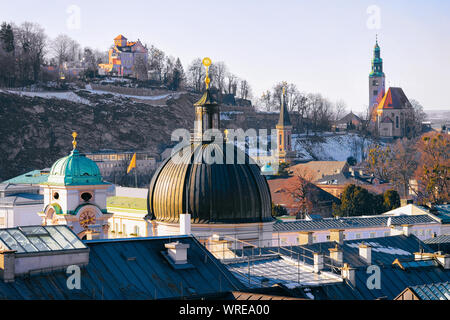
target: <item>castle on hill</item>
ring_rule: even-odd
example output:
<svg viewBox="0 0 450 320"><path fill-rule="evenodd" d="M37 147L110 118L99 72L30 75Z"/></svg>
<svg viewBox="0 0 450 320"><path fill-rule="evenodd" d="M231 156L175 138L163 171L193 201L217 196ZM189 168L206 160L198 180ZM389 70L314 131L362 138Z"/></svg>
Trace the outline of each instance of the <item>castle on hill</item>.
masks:
<svg viewBox="0 0 450 320"><path fill-rule="evenodd" d="M120 76L131 76L139 78L147 76L140 73L146 73L140 71L139 65L146 65L148 60L148 49L139 40L130 42L127 38L122 35L118 35L114 40L114 45L109 51L108 55L109 57L109 62L104 64L99 64L100 72L104 74L112 74Z"/></svg>

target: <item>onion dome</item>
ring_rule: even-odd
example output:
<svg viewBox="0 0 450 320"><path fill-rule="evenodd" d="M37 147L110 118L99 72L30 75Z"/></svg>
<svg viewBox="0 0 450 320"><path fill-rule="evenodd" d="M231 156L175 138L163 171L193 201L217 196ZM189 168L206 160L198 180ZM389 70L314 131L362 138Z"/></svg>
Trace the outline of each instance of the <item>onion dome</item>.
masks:
<svg viewBox="0 0 450 320"><path fill-rule="evenodd" d="M226 143L222 144L205 142L198 143L194 142L180 149L165 161L154 175L150 184L148 196L148 208L151 218L162 222L177 223L181 213L191 213L192 223L248 223L272 221L270 191L265 177L261 175L259 167L247 154L233 144ZM245 159L245 163L238 164L236 159Z"/></svg>
<svg viewBox="0 0 450 320"><path fill-rule="evenodd" d="M55 185L93 185L104 184L99 168L95 162L79 152L76 147L76 137L77 135L74 131L73 135L74 139L73 144L74 148L69 155L58 160L52 165L47 182L44 184Z"/></svg>

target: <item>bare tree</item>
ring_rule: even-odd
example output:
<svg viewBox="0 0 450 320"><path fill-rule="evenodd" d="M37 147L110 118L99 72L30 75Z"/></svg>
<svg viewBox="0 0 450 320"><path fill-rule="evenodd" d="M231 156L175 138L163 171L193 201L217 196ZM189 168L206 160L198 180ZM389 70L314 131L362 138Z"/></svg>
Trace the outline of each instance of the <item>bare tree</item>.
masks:
<svg viewBox="0 0 450 320"><path fill-rule="evenodd" d="M237 89L237 87L238 77L230 72L229 71L226 75L226 84L225 93L230 94L236 95Z"/></svg>
<svg viewBox="0 0 450 320"><path fill-rule="evenodd" d="M192 88L194 91L199 92L202 90L203 86L203 80L205 75L205 71L200 58L196 58L188 67L187 74L187 79L189 84Z"/></svg>
<svg viewBox="0 0 450 320"><path fill-rule="evenodd" d="M406 113L406 120L405 118L407 130L406 135L406 136L410 138L412 137L416 137L421 134L422 128L422 122L426 119L426 115L424 111L423 112L423 107L417 100L411 99L410 102L413 109L413 111L409 113Z"/></svg>
<svg viewBox="0 0 450 320"><path fill-rule="evenodd" d="M225 90L225 80L227 72L227 68L224 62L220 61L211 65L210 70L211 84L212 84L217 88L220 93L223 93Z"/></svg>
<svg viewBox="0 0 450 320"><path fill-rule="evenodd" d="M339 100L335 103L335 107L334 116L335 121L339 121L346 113L346 109L347 107L344 101L343 100Z"/></svg>
<svg viewBox="0 0 450 320"><path fill-rule="evenodd" d="M16 49L17 49L16 60L18 65L19 77L21 78L22 82L30 80L38 81L40 70L45 54L46 40L46 36L42 27L34 23L24 22L18 27L13 25L14 37L17 42Z"/></svg>
<svg viewBox="0 0 450 320"><path fill-rule="evenodd" d="M240 81L239 90L239 94L240 98L245 99L249 98L251 95L251 88L249 84L246 80L242 80Z"/></svg>
<svg viewBox="0 0 450 320"><path fill-rule="evenodd" d="M73 50L73 43L71 38L64 34L60 34L50 43L50 47L53 53L53 56L56 60L59 66L61 67L64 62L69 61L69 60L71 56L71 50Z"/></svg>
<svg viewBox="0 0 450 320"><path fill-rule="evenodd" d="M405 138L397 141L394 147L395 151L393 154L393 158L391 163L392 167L392 182L398 191L403 197L407 197L410 186L410 182L413 177L418 165L419 159L417 150L416 141Z"/></svg>
<svg viewBox="0 0 450 320"><path fill-rule="evenodd" d="M268 112L272 111L271 110L271 92L267 90L268 91L264 91L261 96L258 100L258 104L261 105L262 109Z"/></svg>
<svg viewBox="0 0 450 320"><path fill-rule="evenodd" d="M156 73L157 76L159 81L162 81L163 77L164 64L165 60L165 53L161 50L152 45L149 50L149 68Z"/></svg>
<svg viewBox="0 0 450 320"><path fill-rule="evenodd" d="M133 67L134 69L134 73L135 77L139 80L147 80L148 78L148 69L149 67L146 59L142 56L137 56Z"/></svg>
<svg viewBox="0 0 450 320"><path fill-rule="evenodd" d="M313 200L312 194L312 177L310 173L305 170L296 170L295 175L296 181L292 185L289 190L289 194L290 193L296 205L296 216L301 219L305 218L305 214L312 211L315 204Z"/></svg>

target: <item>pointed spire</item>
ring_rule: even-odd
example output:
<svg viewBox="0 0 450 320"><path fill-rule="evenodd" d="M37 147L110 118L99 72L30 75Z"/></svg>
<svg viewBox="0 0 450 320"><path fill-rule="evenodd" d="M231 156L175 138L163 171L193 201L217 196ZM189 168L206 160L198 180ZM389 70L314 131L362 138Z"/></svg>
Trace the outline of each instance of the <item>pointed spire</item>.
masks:
<svg viewBox="0 0 450 320"><path fill-rule="evenodd" d="M282 92L281 105L280 112L280 116L278 124L280 126L290 126L291 124L289 114L286 105L285 100L285 88L283 85Z"/></svg>

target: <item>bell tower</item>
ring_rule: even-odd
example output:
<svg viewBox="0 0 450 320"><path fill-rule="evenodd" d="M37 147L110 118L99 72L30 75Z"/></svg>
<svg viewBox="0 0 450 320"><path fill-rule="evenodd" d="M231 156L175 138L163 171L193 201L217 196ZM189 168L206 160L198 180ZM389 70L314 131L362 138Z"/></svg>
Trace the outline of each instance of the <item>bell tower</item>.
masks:
<svg viewBox="0 0 450 320"><path fill-rule="evenodd" d="M290 120L289 114L286 106L285 99L285 88L283 87L279 121L276 126L277 136L277 142L278 146L277 149L278 159L280 163L286 162L287 163L291 163L294 158L294 153L292 150L292 126Z"/></svg>
<svg viewBox="0 0 450 320"><path fill-rule="evenodd" d="M88 158L77 149L77 132L72 133L73 141L73 149L69 155L58 160L51 167L48 181L41 184L44 196L44 207L42 212L38 213L41 216L43 225L67 225L77 234L80 239L84 238L107 238L108 234L108 219L113 215L107 212L106 203L108 183L103 181L99 168L95 162Z"/></svg>
<svg viewBox="0 0 450 320"><path fill-rule="evenodd" d="M376 39L376 43L374 47L373 58L372 60L371 71L369 75L369 110L371 119L373 119L373 110L377 107L378 101L382 99L384 95L385 91L385 75L383 71L383 63L382 59L380 55L380 48L378 44L377 37Z"/></svg>

